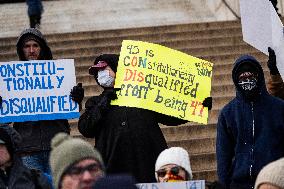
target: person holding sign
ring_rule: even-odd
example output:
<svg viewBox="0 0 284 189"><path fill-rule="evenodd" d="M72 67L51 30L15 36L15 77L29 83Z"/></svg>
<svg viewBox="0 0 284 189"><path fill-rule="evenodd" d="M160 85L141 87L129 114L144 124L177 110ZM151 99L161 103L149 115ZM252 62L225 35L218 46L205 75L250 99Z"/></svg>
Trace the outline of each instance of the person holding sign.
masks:
<svg viewBox="0 0 284 189"><path fill-rule="evenodd" d="M19 152L21 153L23 162L27 167L31 168L38 169L50 175L50 168L48 159L50 150L51 150L50 145L51 140L57 133L61 132L70 133L70 128L68 120L41 120L38 121L15 122L13 126L19 133L22 137L22 141L19 148ZM20 61L37 60L52 60L52 53L45 39L40 31L34 28L30 28L23 31L20 35L17 42L17 53ZM73 88L71 95L73 100L80 104L84 96L84 92L82 86L77 86Z"/></svg>
<svg viewBox="0 0 284 189"><path fill-rule="evenodd" d="M96 147L101 153L106 164L106 171L113 174L122 173L132 174L139 183L151 182L155 182L155 160L161 152L168 147L158 124L159 123L166 125L178 125L186 123L187 121L148 110L134 107L116 106L110 104L111 100L117 98L115 93L114 84L118 64L119 56L115 54L103 54L96 58L93 66L89 68L89 73L94 76L97 82L104 90L101 95L92 97L85 103L86 111L80 116L78 126L80 133L84 136L90 138L95 137L96 141Z"/></svg>
<svg viewBox="0 0 284 189"><path fill-rule="evenodd" d="M236 60L232 73L232 77L236 88L236 97L227 104L221 111L218 119L217 128L216 153L217 157L217 171L219 179L222 185L227 188L249 189L253 188L257 176L262 167L271 162L279 158L284 156L284 150L283 145L284 127L284 101L278 98L271 96L267 91L265 84L264 74L260 64L253 56L245 55Z"/></svg>
<svg viewBox="0 0 284 189"><path fill-rule="evenodd" d="M276 57L275 53L273 49L269 47L268 50L269 54L269 58L267 64L268 67L270 72L270 76L267 87L268 87L268 90L271 95L284 99L284 83L282 79L278 69L276 65Z"/></svg>
<svg viewBox="0 0 284 189"><path fill-rule="evenodd" d="M161 152L157 159L155 166L155 170L157 182L170 182L187 181L192 179L192 172L188 153L186 150L180 147L172 147L170 148L165 150Z"/></svg>

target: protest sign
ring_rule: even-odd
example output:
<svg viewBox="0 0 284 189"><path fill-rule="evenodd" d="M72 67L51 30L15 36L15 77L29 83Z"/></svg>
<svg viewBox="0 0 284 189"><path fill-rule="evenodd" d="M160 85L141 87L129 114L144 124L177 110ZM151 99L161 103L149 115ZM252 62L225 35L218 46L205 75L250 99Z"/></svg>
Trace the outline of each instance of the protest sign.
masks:
<svg viewBox="0 0 284 189"><path fill-rule="evenodd" d="M270 1L264 0L249 0L251 1L244 0L240 0L241 19L242 25L243 40L268 56L268 47L270 47L275 51L277 62L277 66L283 80L284 77L284 46L283 25L278 15Z"/></svg>
<svg viewBox="0 0 284 189"><path fill-rule="evenodd" d="M208 116L208 108L203 107L202 103L205 98L210 96L212 71L213 64L209 62L186 54L160 45L140 41L124 40L122 44L116 76L115 83L115 87L120 89L117 93L118 99L112 102L113 105L117 105L142 108L152 110L164 114L176 117L182 119L206 124Z"/></svg>
<svg viewBox="0 0 284 189"><path fill-rule="evenodd" d="M153 183L143 183L137 184L135 185L139 188L137 189L205 189L205 181L203 180L193 180L193 181L175 182L171 182Z"/></svg>
<svg viewBox="0 0 284 189"><path fill-rule="evenodd" d="M11 122L16 122L61 119L69 119L79 117L79 109L78 104L71 100L70 95L71 88L76 84L74 61L73 59L63 59L61 60L44 60L22 61L4 62L0 63L0 82L1 90L0 94L3 99L2 105L0 109L0 123Z"/></svg>

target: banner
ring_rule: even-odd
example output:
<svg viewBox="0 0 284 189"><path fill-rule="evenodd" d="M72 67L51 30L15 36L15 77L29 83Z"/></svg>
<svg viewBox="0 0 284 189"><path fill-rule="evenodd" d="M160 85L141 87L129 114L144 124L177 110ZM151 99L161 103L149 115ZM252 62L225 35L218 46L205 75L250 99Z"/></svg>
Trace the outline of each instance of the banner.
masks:
<svg viewBox="0 0 284 189"><path fill-rule="evenodd" d="M171 182L153 183L145 183L137 184L135 185L139 188L137 189L205 189L205 180L193 180L193 181L175 182Z"/></svg>
<svg viewBox="0 0 284 189"><path fill-rule="evenodd" d="M0 63L0 82L1 90L0 94L3 100L0 110L0 123L11 122L35 121L40 120L69 119L80 117L78 104L71 100L70 95L70 91L76 84L74 61L73 59L63 59L61 60L44 60L22 61L4 62Z"/></svg>
<svg viewBox="0 0 284 189"><path fill-rule="evenodd" d="M203 107L202 103L205 98L210 96L212 71L213 64L209 62L186 54L160 45L140 41L124 40L122 44L116 76L115 83L115 87L120 89L117 93L118 99L112 102L113 105L135 107L147 109L186 120L206 124L208 116L208 109Z"/></svg>

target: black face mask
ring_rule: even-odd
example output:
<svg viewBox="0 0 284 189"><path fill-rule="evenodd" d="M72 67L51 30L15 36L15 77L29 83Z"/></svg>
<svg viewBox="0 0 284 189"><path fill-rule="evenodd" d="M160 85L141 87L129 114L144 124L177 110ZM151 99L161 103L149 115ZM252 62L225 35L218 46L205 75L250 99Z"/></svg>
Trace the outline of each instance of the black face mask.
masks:
<svg viewBox="0 0 284 189"><path fill-rule="evenodd" d="M253 91L257 86L257 80L254 78L248 78L245 80L239 81L238 84L240 86L241 90L249 92L249 91Z"/></svg>
<svg viewBox="0 0 284 189"><path fill-rule="evenodd" d="M241 91L245 96L247 98L250 100L252 100L256 95L258 90L257 81L257 75L256 73L248 72L242 72L238 77L238 85Z"/></svg>

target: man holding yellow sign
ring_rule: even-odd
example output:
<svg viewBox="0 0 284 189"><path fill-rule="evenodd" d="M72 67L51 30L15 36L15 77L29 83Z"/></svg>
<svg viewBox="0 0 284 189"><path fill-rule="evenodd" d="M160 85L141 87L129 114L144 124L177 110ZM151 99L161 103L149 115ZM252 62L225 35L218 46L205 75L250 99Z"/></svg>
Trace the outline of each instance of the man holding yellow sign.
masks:
<svg viewBox="0 0 284 189"><path fill-rule="evenodd" d="M155 182L155 162L160 152L167 148L167 144L159 127L158 122L167 125L179 125L187 122L188 118L188 113L205 116L208 113L198 98L204 98L209 96L211 83L209 83L209 92L202 96L200 90L204 90L201 82L196 82L196 76L184 68L178 68L171 64L164 64L162 62L152 62L152 70L145 72L139 69L138 63L142 64L148 60L141 61L133 56L127 55L127 52L134 53L140 51L144 47L154 47L157 45L142 42L132 41L124 41L122 45L120 56L112 54L105 54L96 58L94 65L89 70L90 74L94 76L98 84L104 88L103 93L99 96L92 97L85 103L86 111L80 117L78 126L80 133L87 137L95 137L96 141L96 147L101 153L105 162L107 173L128 173L133 175L139 183ZM201 73L212 76L212 64L203 62L198 62ZM154 56L154 52L162 54L163 50L160 52L149 49L146 55ZM210 107L212 103L212 98L207 98L205 102ZM195 99L196 103L190 102L190 106L188 106L190 98ZM170 97L171 91L180 94ZM202 70L205 66L210 67L210 70ZM133 44L142 43L138 45L130 46L129 43ZM137 65L137 70L133 67ZM197 109L198 105L202 108ZM127 67L125 70L123 66Z"/></svg>

